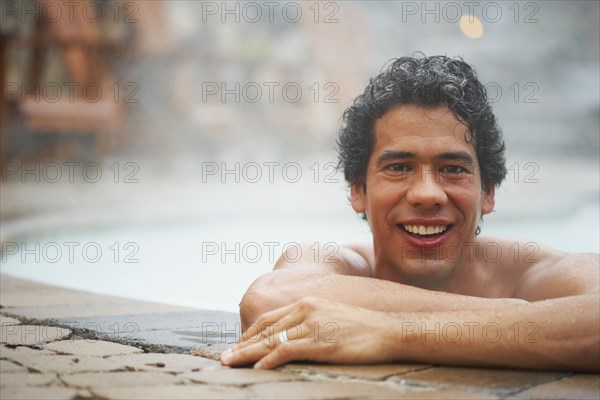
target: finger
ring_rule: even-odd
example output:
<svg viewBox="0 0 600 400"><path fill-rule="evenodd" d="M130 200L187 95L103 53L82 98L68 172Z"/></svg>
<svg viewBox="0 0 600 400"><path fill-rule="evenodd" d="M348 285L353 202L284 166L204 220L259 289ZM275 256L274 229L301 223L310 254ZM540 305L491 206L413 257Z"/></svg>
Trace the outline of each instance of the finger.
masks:
<svg viewBox="0 0 600 400"><path fill-rule="evenodd" d="M278 345L275 349L264 356L254 365L254 369L272 369L291 361L304 359L303 354L306 354L304 343L301 342L297 343L286 342Z"/></svg>
<svg viewBox="0 0 600 400"><path fill-rule="evenodd" d="M238 342L242 342L246 341L251 338L255 339L257 335L262 333L265 330L271 325L279 320L283 317L291 312L294 308L295 303L293 303L288 305L281 307L263 314L253 323L248 326Z"/></svg>
<svg viewBox="0 0 600 400"><path fill-rule="evenodd" d="M221 360L224 365L237 366L257 361L277 349L280 345L295 343L305 337L307 333L310 335L309 329L304 325L305 330L295 322L291 322L285 323L285 318L280 325L272 326L267 330L265 330L260 334L255 336L253 340L248 340L242 343L236 343L232 349L228 350L222 354ZM291 317L285 317L291 321Z"/></svg>
<svg viewBox="0 0 600 400"><path fill-rule="evenodd" d="M236 348L229 349L221 354L221 360L222 364L230 366L238 366L252 363L264 357L274 350L278 345L277 339L271 338L271 340L267 339L254 343L252 343L243 348L236 349Z"/></svg>
<svg viewBox="0 0 600 400"><path fill-rule="evenodd" d="M310 330L305 327L300 326L302 316L297 312L293 312L285 316L282 319L271 324L261 332L251 337L247 337L245 341L240 341L233 346L234 351L240 350L252 345L263 340L274 341L281 341L282 337L278 335L285 330L287 339L283 339L285 341L295 341L311 333Z"/></svg>

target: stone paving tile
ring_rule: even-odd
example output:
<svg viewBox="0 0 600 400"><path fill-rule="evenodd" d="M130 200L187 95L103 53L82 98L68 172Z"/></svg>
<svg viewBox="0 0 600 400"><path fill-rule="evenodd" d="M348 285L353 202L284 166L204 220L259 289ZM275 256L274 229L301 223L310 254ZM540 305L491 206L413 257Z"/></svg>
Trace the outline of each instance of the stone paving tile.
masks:
<svg viewBox="0 0 600 400"><path fill-rule="evenodd" d="M0 315L0 325L11 325L20 324L20 321L14 318L3 316L5 315Z"/></svg>
<svg viewBox="0 0 600 400"><path fill-rule="evenodd" d="M78 390L60 387L2 387L0 390L0 399L5 400L55 400L74 399L78 394Z"/></svg>
<svg viewBox="0 0 600 400"><path fill-rule="evenodd" d="M554 380L568 374L562 373L510 370L501 370L466 368L444 367L437 367L421 371L413 372L402 375L389 378L389 381L411 384L424 385L436 385L453 386L460 389L475 390L486 390L501 395L507 395L513 392Z"/></svg>
<svg viewBox="0 0 600 400"><path fill-rule="evenodd" d="M12 362L7 360L0 360L0 371L2 374L10 372L26 372L27 368L23 367Z"/></svg>
<svg viewBox="0 0 600 400"><path fill-rule="evenodd" d="M33 345L50 342L67 338L71 335L71 330L49 326L35 325L2 325L0 328L0 343L5 343L11 345Z"/></svg>
<svg viewBox="0 0 600 400"><path fill-rule="evenodd" d="M341 366L310 364L292 364L275 371L257 371L250 369L232 369L223 367L216 361L184 354L140 354L112 355L116 345L109 342L97 342L101 347L75 340L44 344L38 349L39 342L48 339L35 336L49 336L49 327L5 324L6 317L1 317L2 333L0 347L0 399L60 398L91 397L93 392L95 399L148 398L343 398L489 399L508 396L512 399L547 398L600 398L600 375L577 375L501 370L437 367L418 365ZM3 313L18 315L17 310L40 319L58 315L67 316L72 328L82 328L88 322L98 334L116 333L115 340L138 338L147 343L180 347L214 357L234 342L239 334L239 318L236 314L205 310L191 310L81 292L20 280L2 275L0 281L0 304L5 306ZM30 347L19 346L7 340L17 338ZM56 352L72 352L76 355L57 355ZM72 388L62 387L66 383Z"/></svg>
<svg viewBox="0 0 600 400"><path fill-rule="evenodd" d="M305 382L298 381L294 382L286 382L264 383L253 385L249 387L254 397L262 399L329 399L352 398L370 398L383 399L407 397L407 393L411 393L411 389L407 388L405 392L394 390L383 385L374 383L372 384L335 381L309 381Z"/></svg>
<svg viewBox="0 0 600 400"><path fill-rule="evenodd" d="M586 374L578 374L555 381L550 382L528 389L508 398L509 399L564 399L568 398L586 400L596 400L600 399L600 375Z"/></svg>
<svg viewBox="0 0 600 400"><path fill-rule="evenodd" d="M231 368L223 367L223 368L211 370L205 370L197 372L186 373L182 375L194 382L215 384L236 385L242 386L252 384L270 382L288 381L303 380L302 376L293 373L270 370L257 370L249 368Z"/></svg>
<svg viewBox="0 0 600 400"><path fill-rule="evenodd" d="M192 355L199 356L215 360L220 360L220 354L224 351L232 347L232 344L227 343L219 344L210 344L210 343L205 346L194 349L191 353Z"/></svg>
<svg viewBox="0 0 600 400"><path fill-rule="evenodd" d="M146 400L151 399L155 400L188 399L245 399L250 398L250 393L247 389L243 388L227 386L198 384L194 385L163 386L149 387L106 388L91 389L92 393L100 400L124 399L137 400Z"/></svg>
<svg viewBox="0 0 600 400"><path fill-rule="evenodd" d="M150 386L177 385L189 381L181 375L177 376L168 373L152 372L124 371L123 372L95 373L83 373L67 375L61 375L59 379L69 387L84 388L115 387Z"/></svg>
<svg viewBox="0 0 600 400"><path fill-rule="evenodd" d="M4 344L0 344L0 357L8 359L13 360L26 355L55 355L56 353L46 349L42 348L38 348L34 349L29 347L23 346L8 346Z"/></svg>
<svg viewBox="0 0 600 400"><path fill-rule="evenodd" d="M122 355L139 353L143 353L143 350L133 347L111 342L96 340L68 340L64 341L59 341L48 344L46 348L59 354L104 357L115 355Z"/></svg>
<svg viewBox="0 0 600 400"><path fill-rule="evenodd" d="M486 400L495 400L501 398L489 393L479 393L462 391L433 389L435 390L423 390L411 392L405 395L404 394L399 398L404 398L414 400Z"/></svg>
<svg viewBox="0 0 600 400"><path fill-rule="evenodd" d="M220 367L220 363L216 361L195 356L183 354L172 354L149 353L145 354L139 354L112 356L105 359L129 368L141 371L172 372L178 373L185 372L196 372L208 367L215 368Z"/></svg>
<svg viewBox="0 0 600 400"><path fill-rule="evenodd" d="M106 372L120 370L126 370L125 366L114 361L106 358L84 356L64 355L25 355L13 360L31 370L43 373L47 372L58 373L96 372Z"/></svg>
<svg viewBox="0 0 600 400"><path fill-rule="evenodd" d="M58 382L58 378L56 374L50 373L37 373L19 372L17 373L3 373L0 376L0 386L4 387L7 386L17 386L22 387L26 386L30 387L39 386L47 386L53 384L54 382Z"/></svg>
<svg viewBox="0 0 600 400"><path fill-rule="evenodd" d="M430 368L430 365L420 364L401 364L379 365L368 365L362 366L340 365L310 364L297 363L293 363L285 365L281 369L282 371L301 372L320 376L337 377L342 377L369 380L382 380L388 377Z"/></svg>

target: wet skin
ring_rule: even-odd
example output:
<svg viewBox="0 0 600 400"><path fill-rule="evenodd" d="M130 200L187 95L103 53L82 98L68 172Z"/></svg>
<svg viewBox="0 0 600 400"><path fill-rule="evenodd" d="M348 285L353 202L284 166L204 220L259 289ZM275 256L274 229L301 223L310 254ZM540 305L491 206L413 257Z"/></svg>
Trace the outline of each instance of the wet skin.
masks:
<svg viewBox="0 0 600 400"><path fill-rule="evenodd" d="M448 290L449 283L457 276L465 276L473 267L473 257L468 261L468 251L461 252L461 257L445 257L457 248L463 249L467 242L472 243L475 239L475 232L481 216L492 211L494 204L494 189L483 190L475 149L467 140L470 136L465 125L459 122L446 107L428 109L410 105L393 108L375 123L376 141L367 169L366 185L353 185L351 192L353 210L366 213L373 236L376 277L403 283L440 290ZM445 229L442 233L427 235L408 233L406 226Z"/></svg>
<svg viewBox="0 0 600 400"><path fill-rule="evenodd" d="M305 360L353 364L404 361L473 366L495 366L538 369L600 371L600 262L597 254L566 254L537 244L533 256L525 251L530 243L476 236L475 232L481 217L494 209L494 188L483 188L476 154L465 125L458 121L446 107L424 108L405 105L390 110L375 123L376 141L368 165L365 182L351 187L351 204L356 212L366 214L373 236L373 243L340 247L334 261L314 260L312 248L304 248L302 260L292 263L280 258L273 271L257 279L246 292L240 306L244 334L239 342L220 357L223 364L233 366L253 364L255 368L272 368L293 360ZM405 327L433 332L447 326L463 328L457 340L429 340ZM501 334L498 340L490 341L484 326L497 326ZM484 250L488 245L498 249L499 258L490 259Z"/></svg>

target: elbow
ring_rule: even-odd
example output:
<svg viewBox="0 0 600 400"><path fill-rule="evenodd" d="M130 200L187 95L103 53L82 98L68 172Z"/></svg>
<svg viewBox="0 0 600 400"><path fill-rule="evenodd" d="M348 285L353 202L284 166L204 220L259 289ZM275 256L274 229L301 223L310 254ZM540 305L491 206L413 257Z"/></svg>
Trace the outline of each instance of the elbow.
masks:
<svg viewBox="0 0 600 400"><path fill-rule="evenodd" d="M270 273L257 279L248 289L244 295L240 303L240 316L242 327L242 332L245 332L248 327L254 323L262 314L286 305L281 300L285 296L279 296L280 290L277 289L277 286L272 284L272 278Z"/></svg>

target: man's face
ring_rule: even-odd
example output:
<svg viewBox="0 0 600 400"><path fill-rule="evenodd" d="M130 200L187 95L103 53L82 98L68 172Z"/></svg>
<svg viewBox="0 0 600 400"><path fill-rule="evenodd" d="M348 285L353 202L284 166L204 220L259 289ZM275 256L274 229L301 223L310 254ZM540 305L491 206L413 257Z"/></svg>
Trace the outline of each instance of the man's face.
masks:
<svg viewBox="0 0 600 400"><path fill-rule="evenodd" d="M410 105L403 105L391 109L374 124L376 142L368 164L366 176L366 193L362 185L354 185L351 189L351 202L355 212L365 212L373 234L377 273L378 277L421 286L443 282L457 267L473 257L475 234L480 216L492 211L494 204L494 189L483 191L475 150L466 140L469 136L466 126L457 120L447 107L427 108Z"/></svg>

